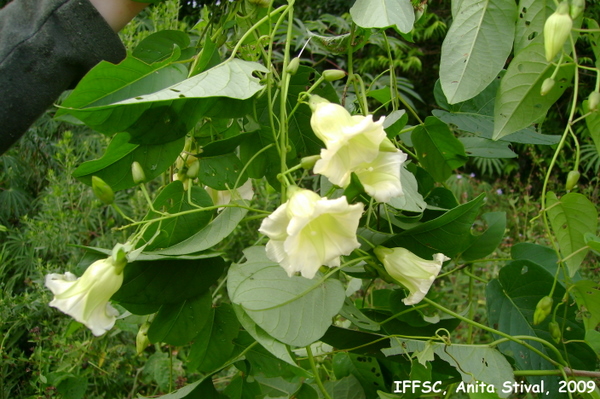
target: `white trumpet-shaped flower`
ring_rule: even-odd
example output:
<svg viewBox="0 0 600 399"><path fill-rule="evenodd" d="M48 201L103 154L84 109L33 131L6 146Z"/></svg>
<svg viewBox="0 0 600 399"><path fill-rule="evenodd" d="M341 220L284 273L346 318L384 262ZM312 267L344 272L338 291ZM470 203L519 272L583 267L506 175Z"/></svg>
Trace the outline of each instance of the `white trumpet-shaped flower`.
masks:
<svg viewBox="0 0 600 399"><path fill-rule="evenodd" d="M320 196L309 190L294 187L289 190L290 197L288 201L280 206L267 218L263 220L259 231L270 238L266 246L267 256L272 260L280 264L290 276L297 272L301 273L303 277L313 278L321 266L340 267L340 255L348 255L361 245L357 242L356 232L363 209L363 204L348 204L346 197L331 200Z"/></svg>
<svg viewBox="0 0 600 399"><path fill-rule="evenodd" d="M321 150L321 158L315 165L315 172L328 177L332 183L344 187L349 184L351 172L362 163L373 161L379 153L379 146L386 137L383 127L384 117L375 122L372 115L364 116L359 115L353 116L341 105L331 103L318 96L311 96L309 104L312 110L311 123L314 132L324 143L326 148Z"/></svg>
<svg viewBox="0 0 600 399"><path fill-rule="evenodd" d="M440 271L443 263L451 259L440 253L434 254L432 261L424 260L407 249L398 247L392 249L379 246L375 248L374 253L383 264L388 274L394 279L400 283L409 290L409 296L403 300L405 305L413 305L418 303L424 298Z"/></svg>
<svg viewBox="0 0 600 399"><path fill-rule="evenodd" d="M403 195L403 192L400 179L400 173L401 167L408 156L399 150L392 152L381 152L372 162L359 165L354 171L367 193L379 202L388 202L391 198Z"/></svg>
<svg viewBox="0 0 600 399"><path fill-rule="evenodd" d="M126 262L115 262L112 257L93 262L80 278L69 272L62 274L50 274L46 276L45 285L54 293L54 299L50 302L50 306L54 307L69 315L89 328L95 336L99 336L103 334L114 326L118 311L110 305L109 300L116 291L121 287L123 280L123 268Z"/></svg>

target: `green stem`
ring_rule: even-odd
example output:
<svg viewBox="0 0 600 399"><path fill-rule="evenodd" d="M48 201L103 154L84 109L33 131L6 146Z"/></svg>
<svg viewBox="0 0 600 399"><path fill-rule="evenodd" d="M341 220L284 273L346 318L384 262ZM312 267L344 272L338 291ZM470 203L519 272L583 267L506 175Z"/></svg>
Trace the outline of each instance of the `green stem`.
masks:
<svg viewBox="0 0 600 399"><path fill-rule="evenodd" d="M314 359L312 351L310 347L310 345L309 344L306 348L309 362L316 382L323 395L326 399L332 399L322 382L317 368Z"/></svg>
<svg viewBox="0 0 600 399"><path fill-rule="evenodd" d="M473 325L481 329L492 333L523 346L535 353L557 367L564 367L562 365L539 350L521 339L512 336L503 332L487 326L470 319L450 310L426 297L422 300L438 309L460 320ZM527 338L534 338L534 340L539 340L539 338L531 337Z"/></svg>

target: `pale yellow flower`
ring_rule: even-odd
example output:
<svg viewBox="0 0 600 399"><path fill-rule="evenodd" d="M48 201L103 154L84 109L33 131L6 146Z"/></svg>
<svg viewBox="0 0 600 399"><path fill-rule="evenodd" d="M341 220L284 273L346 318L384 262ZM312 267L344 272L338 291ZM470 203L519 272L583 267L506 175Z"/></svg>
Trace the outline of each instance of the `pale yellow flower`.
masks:
<svg viewBox="0 0 600 399"><path fill-rule="evenodd" d="M433 260L429 261L421 258L410 251L404 248L397 247L392 249L379 246L375 248L374 253L383 264L388 274L402 285L409 290L409 296L403 300L405 305L413 305L418 303L424 298L440 271L443 263L451 259L440 253L433 255Z"/></svg>
<svg viewBox="0 0 600 399"><path fill-rule="evenodd" d="M99 336L103 334L114 326L118 311L110 305L109 301L113 294L121 287L123 280L122 270L125 263L119 265L114 262L112 256L95 262L89 266L80 278L69 272L62 274L50 274L46 276L45 285L54 293L54 299L50 302L50 306L54 307L69 315L90 329L94 335Z"/></svg>
<svg viewBox="0 0 600 399"><path fill-rule="evenodd" d="M264 219L259 231L270 238L266 246L267 256L272 260L280 264L290 276L297 272L301 273L303 277L313 278L321 266L340 267L340 255L348 255L361 245L357 242L356 232L363 209L363 204L349 205L345 197L331 200L326 198L322 198L312 191L293 187L289 191L290 196L289 200L276 209L268 218Z"/></svg>
<svg viewBox="0 0 600 399"><path fill-rule="evenodd" d="M354 172L357 176L367 193L379 202L388 202L391 198L403 195L400 177L400 172L402 165L408 156L399 150L392 152L381 152L372 162L359 165Z"/></svg>

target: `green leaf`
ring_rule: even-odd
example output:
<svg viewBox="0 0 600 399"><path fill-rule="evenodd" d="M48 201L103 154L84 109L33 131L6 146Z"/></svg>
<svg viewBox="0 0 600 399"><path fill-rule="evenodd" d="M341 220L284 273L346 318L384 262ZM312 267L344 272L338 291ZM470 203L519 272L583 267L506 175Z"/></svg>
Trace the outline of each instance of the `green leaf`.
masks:
<svg viewBox="0 0 600 399"><path fill-rule="evenodd" d="M194 339L194 342L190 349L187 360L189 370L198 370L203 373L207 373L217 369L230 359L235 347L233 341L238 336L240 324L230 304L224 303L218 307L211 310L207 321L199 333Z"/></svg>
<svg viewBox="0 0 600 399"><path fill-rule="evenodd" d="M182 367L182 363L180 359L170 357L168 353L160 352L156 352L150 356L144 365L143 370L143 376L148 377L157 383L161 390L165 391L168 390L173 377L176 377L177 373L181 375L183 371Z"/></svg>
<svg viewBox="0 0 600 399"><path fill-rule="evenodd" d="M555 103L571 83L574 71L574 67L571 63L560 67L557 74L554 78L556 83L550 92L543 97L540 92L543 81L551 76L555 69L554 65L546 61L543 42L541 37L535 40L514 57L502 79L496 100L494 110L495 125L493 139L496 140L529 126L544 117L551 105Z"/></svg>
<svg viewBox="0 0 600 399"><path fill-rule="evenodd" d="M386 28L394 25L398 31L404 33L409 33L413 28L415 18L413 6L409 0L356 0L350 11L352 19L358 26L365 28Z"/></svg>
<svg viewBox="0 0 600 399"><path fill-rule="evenodd" d="M488 228L484 233L476 237L476 238L470 247L462 253L462 258L467 261L471 261L483 258L494 251L502 241L506 227L506 212L490 212L482 215L482 218L486 221Z"/></svg>
<svg viewBox="0 0 600 399"><path fill-rule="evenodd" d="M484 198L483 194L473 200L465 204L459 206L445 213L439 217L396 235L384 244L387 248L400 247L406 248L425 259L431 259L432 255L440 252L447 256L452 258L464 251L471 246L476 237L472 235L471 228L480 208L483 204Z"/></svg>
<svg viewBox="0 0 600 399"><path fill-rule="evenodd" d="M483 115L475 113L459 112L448 112L440 110L433 110L432 114L447 124L455 125L460 130L473 133L485 139L491 139L493 135L494 124L494 120L493 116ZM552 145L557 144L560 140L560 135L549 135L537 133L533 128L528 127L498 139L498 141L527 144L548 145Z"/></svg>
<svg viewBox="0 0 600 399"><path fill-rule="evenodd" d="M367 397L373 397L378 389L383 389L387 388L383 378L380 365L375 358L367 356L358 355L350 353L341 352L333 356L333 370L337 380L352 374L359 381Z"/></svg>
<svg viewBox="0 0 600 399"><path fill-rule="evenodd" d="M211 377L208 376L177 390L166 395L160 396L161 399L200 399L198 398L207 399L218 399L222 398L214 387ZM140 396L141 399L150 399L150 397L144 397ZM152 396L153 399L156 396Z"/></svg>
<svg viewBox="0 0 600 399"><path fill-rule="evenodd" d="M548 192L546 196L546 207L549 220L558 242L562 256L568 258L565 262L568 268L571 277L575 274L589 251L585 241L585 233L596 234L598 226L598 212L595 205L583 195L578 193L569 193L558 199L553 192Z"/></svg>
<svg viewBox="0 0 600 399"><path fill-rule="evenodd" d="M226 190L236 188L236 182L238 182L238 187L245 182L248 178L245 172L242 172L243 166L236 154L232 153L211 157L204 157L200 158L200 169L198 177L202 183L216 190Z"/></svg>
<svg viewBox="0 0 600 399"><path fill-rule="evenodd" d="M386 117L384 121L383 126L386 132L387 137L391 139L395 138L401 131L405 127L408 122L408 115L405 110L396 110L389 113Z"/></svg>
<svg viewBox="0 0 600 399"><path fill-rule="evenodd" d="M240 305L232 304L233 308L240 323L246 332L250 335L275 357L293 366L297 366L295 362L288 351L287 346L269 335L249 317Z"/></svg>
<svg viewBox="0 0 600 399"><path fill-rule="evenodd" d="M332 398L337 399L366 399L367 397L358 379L352 375L343 378L335 381L328 381L324 384L327 391Z"/></svg>
<svg viewBox="0 0 600 399"><path fill-rule="evenodd" d="M188 192L181 181L174 181L165 187L156 198L153 204L155 210L166 212L170 214L175 214L196 209L196 212L171 217L158 223L156 222L149 226L143 237L148 242L155 234L159 228L161 233L144 249L147 251L160 248L166 248L178 243L186 239L203 227L207 225L213 215L213 210L207 211L202 211L188 202L188 194L193 204L203 207L209 207L213 205L211 197L202 187L194 186L190 188L191 192ZM164 216L150 210L144 220L149 221Z"/></svg>
<svg viewBox="0 0 600 399"><path fill-rule="evenodd" d="M580 309L580 313L584 323L586 330L595 330L600 322L600 291L598 288L598 284L589 280L581 280L574 284L573 288L570 291L575 299Z"/></svg>
<svg viewBox="0 0 600 399"><path fill-rule="evenodd" d="M319 339L331 324L331 318L337 314L342 307L345 296L344 290L339 280L329 279L322 281L318 277L312 280L297 276L288 277L286 272L278 264L268 260L264 247L252 247L243 251L247 260L244 264L234 264L230 267L228 275L228 292L232 302L241 305L254 322L275 338L286 344L297 346L306 346Z"/></svg>
<svg viewBox="0 0 600 399"><path fill-rule="evenodd" d="M355 326L363 330L376 331L380 330L380 324L370 319L355 306L351 299L347 297L344 302L342 309L340 311L340 315L346 319L351 321Z"/></svg>
<svg viewBox="0 0 600 399"><path fill-rule="evenodd" d="M156 144L174 140L186 134L202 116L237 115L246 113L239 100L246 100L263 88L252 74L256 71L267 73L267 69L260 64L234 59L222 63L206 71L187 79L187 72L183 66L176 64L155 63L150 66L135 58L130 57L118 65L103 63L90 71L63 104L57 115L71 114L92 128L106 134L127 131L137 143ZM178 72L168 74L172 69Z"/></svg>
<svg viewBox="0 0 600 399"><path fill-rule="evenodd" d="M486 88L496 77L503 68L507 58L511 51L514 37L514 25L516 17L516 5L514 1L506 0L462 0L460 4L458 11L442 45L442 52L440 66L440 79L443 90L450 104L454 104L470 99Z"/></svg>
<svg viewBox="0 0 600 399"><path fill-rule="evenodd" d="M387 356L404 355L407 353L419 352L423 352L428 345L432 347L435 354L455 368L461 375L463 381L467 383L471 383L475 381L481 381L494 386L497 392L502 392L503 383L507 381L512 381L514 377L512 368L504 356L495 348L484 345L469 345L457 344L447 345L443 343L397 338L391 338L390 343L391 347L381 351ZM504 393L500 397L507 397L509 393Z"/></svg>
<svg viewBox="0 0 600 399"><path fill-rule="evenodd" d="M500 270L498 278L487 284L486 296L488 309L489 325L507 334L514 336L532 336L541 338L549 342L553 342L548 329L549 317L539 325L533 326L532 321L536 306L540 299L550 293L554 283L554 277L541 266L526 260L518 260L510 263ZM582 369L589 369L596 363L596 357L587 345L577 341L584 339L585 332L582 324L576 320L576 309L568 303L563 305L556 314L556 320L563 330L563 341L572 341L556 347L573 368ZM505 354L513 359L517 368L524 370L541 370L550 369L554 367L545 359L521 345L511 341L499 344L498 348ZM558 377L533 377L528 377L529 383L539 383L543 380L549 392L558 392ZM561 303L565 290L561 284L556 284L553 295L554 307ZM529 344L544 354L555 358L554 353L538 342L528 341Z"/></svg>
<svg viewBox="0 0 600 399"><path fill-rule="evenodd" d="M598 153L600 157L600 112L596 111L585 118L586 124L594 143L596 148L597 153ZM587 99L584 103L584 109L587 109Z"/></svg>
<svg viewBox="0 0 600 399"><path fill-rule="evenodd" d="M471 157L492 158L492 159L505 158L514 158L519 156L510 149L510 143L490 140L485 138L477 137L460 137L459 141L463 144L466 154Z"/></svg>
<svg viewBox="0 0 600 399"><path fill-rule="evenodd" d="M233 206L234 207L226 207L213 221L193 235L186 239L170 247L160 250L143 254L141 255L152 256L179 256L193 254L209 249L219 243L233 232L249 210Z"/></svg>
<svg viewBox="0 0 600 399"><path fill-rule="evenodd" d="M90 186L92 176L98 176L108 184L114 191L118 191L136 186L133 180L131 172L131 165L135 160L143 167L147 182L160 175L173 164L184 147L184 138L167 143L158 145L129 144L130 135L126 133L120 133L114 137L101 158L83 163L74 171L73 176Z"/></svg>
<svg viewBox="0 0 600 399"><path fill-rule="evenodd" d="M139 306L151 306L151 311L142 314L154 313L162 304L176 304L199 295L208 290L211 285L216 282L223 272L225 265L225 261L219 257L195 260L164 260L149 262L134 262L127 265L124 270L124 280L120 289L113 295L112 299L118 302L127 309L136 314L134 307Z"/></svg>
<svg viewBox="0 0 600 399"><path fill-rule="evenodd" d="M134 49L132 53L133 57L137 58L149 64L163 61L168 58L173 54L173 50L175 46L184 49L190 45L190 37L184 32L176 30L162 30L152 34L143 39Z"/></svg>
<svg viewBox="0 0 600 399"><path fill-rule="evenodd" d="M514 46L514 53L516 54L526 47L537 37L543 35L543 27L548 17L554 12L556 5L553 0L520 0L518 6L518 17L516 25L516 34Z"/></svg>
<svg viewBox="0 0 600 399"><path fill-rule="evenodd" d="M161 342L176 346L186 345L199 334L204 326L208 321L211 314L212 304L212 296L209 290L204 293L196 297L184 300L177 304L166 304L161 306L158 312L155 316L148 331L148 337L151 342Z"/></svg>
<svg viewBox="0 0 600 399"><path fill-rule="evenodd" d="M445 123L434 117L427 117L424 125L417 126L413 131L411 137L421 166L438 182L444 182L451 174L453 170L465 164L467 159L462 143L454 136Z"/></svg>

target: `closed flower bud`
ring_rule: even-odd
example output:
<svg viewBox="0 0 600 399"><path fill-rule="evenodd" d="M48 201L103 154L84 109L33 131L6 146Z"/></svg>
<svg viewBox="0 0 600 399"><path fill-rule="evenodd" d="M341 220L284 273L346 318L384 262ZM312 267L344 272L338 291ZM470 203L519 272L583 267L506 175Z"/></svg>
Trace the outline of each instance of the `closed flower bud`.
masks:
<svg viewBox="0 0 600 399"><path fill-rule="evenodd" d="M322 75L325 80L330 82L338 80L343 78L346 76L346 72L342 70L328 69L330 70L325 70Z"/></svg>
<svg viewBox="0 0 600 399"><path fill-rule="evenodd" d="M186 173L187 177L191 178L195 178L198 177L199 170L200 166L200 162L199 160L195 160L189 167Z"/></svg>
<svg viewBox="0 0 600 399"><path fill-rule="evenodd" d="M148 337L148 332L150 325L150 323L146 322L145 323L141 325L137 335L136 336L136 351L139 356L143 351L144 351L147 346L151 344L151 343Z"/></svg>
<svg viewBox="0 0 600 399"><path fill-rule="evenodd" d="M576 19L583 12L585 8L585 0L571 0L570 13L572 19Z"/></svg>
<svg viewBox="0 0 600 399"><path fill-rule="evenodd" d="M299 67L300 61L299 57L296 57L291 60L290 61L286 69L287 72L292 75L296 74L297 71Z"/></svg>
<svg viewBox="0 0 600 399"><path fill-rule="evenodd" d="M568 174L566 181L565 188L567 191L571 191L574 188L578 181L580 177L580 172L576 170L571 170Z"/></svg>
<svg viewBox="0 0 600 399"><path fill-rule="evenodd" d="M110 186L100 178L96 176L92 176L92 189L96 197L105 204L109 205L113 203L115 198L114 192Z"/></svg>
<svg viewBox="0 0 600 399"><path fill-rule="evenodd" d="M137 184L143 183L146 179L144 171L141 165L136 161L134 161L131 166L132 170L132 175L134 183Z"/></svg>
<svg viewBox="0 0 600 399"><path fill-rule="evenodd" d="M594 91L589 95L588 100L588 109L590 112L594 112L598 110L598 106L600 103L600 92L596 91Z"/></svg>
<svg viewBox="0 0 600 399"><path fill-rule="evenodd" d="M533 325L541 324L552 311L553 299L549 296L545 296L537 303L533 318Z"/></svg>
<svg viewBox="0 0 600 399"><path fill-rule="evenodd" d="M543 97L544 96L549 93L552 88L554 87L555 83L554 79L550 78L546 78L548 79L545 79L542 85L540 93Z"/></svg>
<svg viewBox="0 0 600 399"><path fill-rule="evenodd" d="M559 325L556 321L551 321L548 326L552 339L558 344L561 340L562 336Z"/></svg>
<svg viewBox="0 0 600 399"><path fill-rule="evenodd" d="M573 22L569 13L569 5L566 0L559 4L557 9L546 21L544 27L544 40L546 60L550 63L562 49L564 44L569 36L573 25Z"/></svg>

